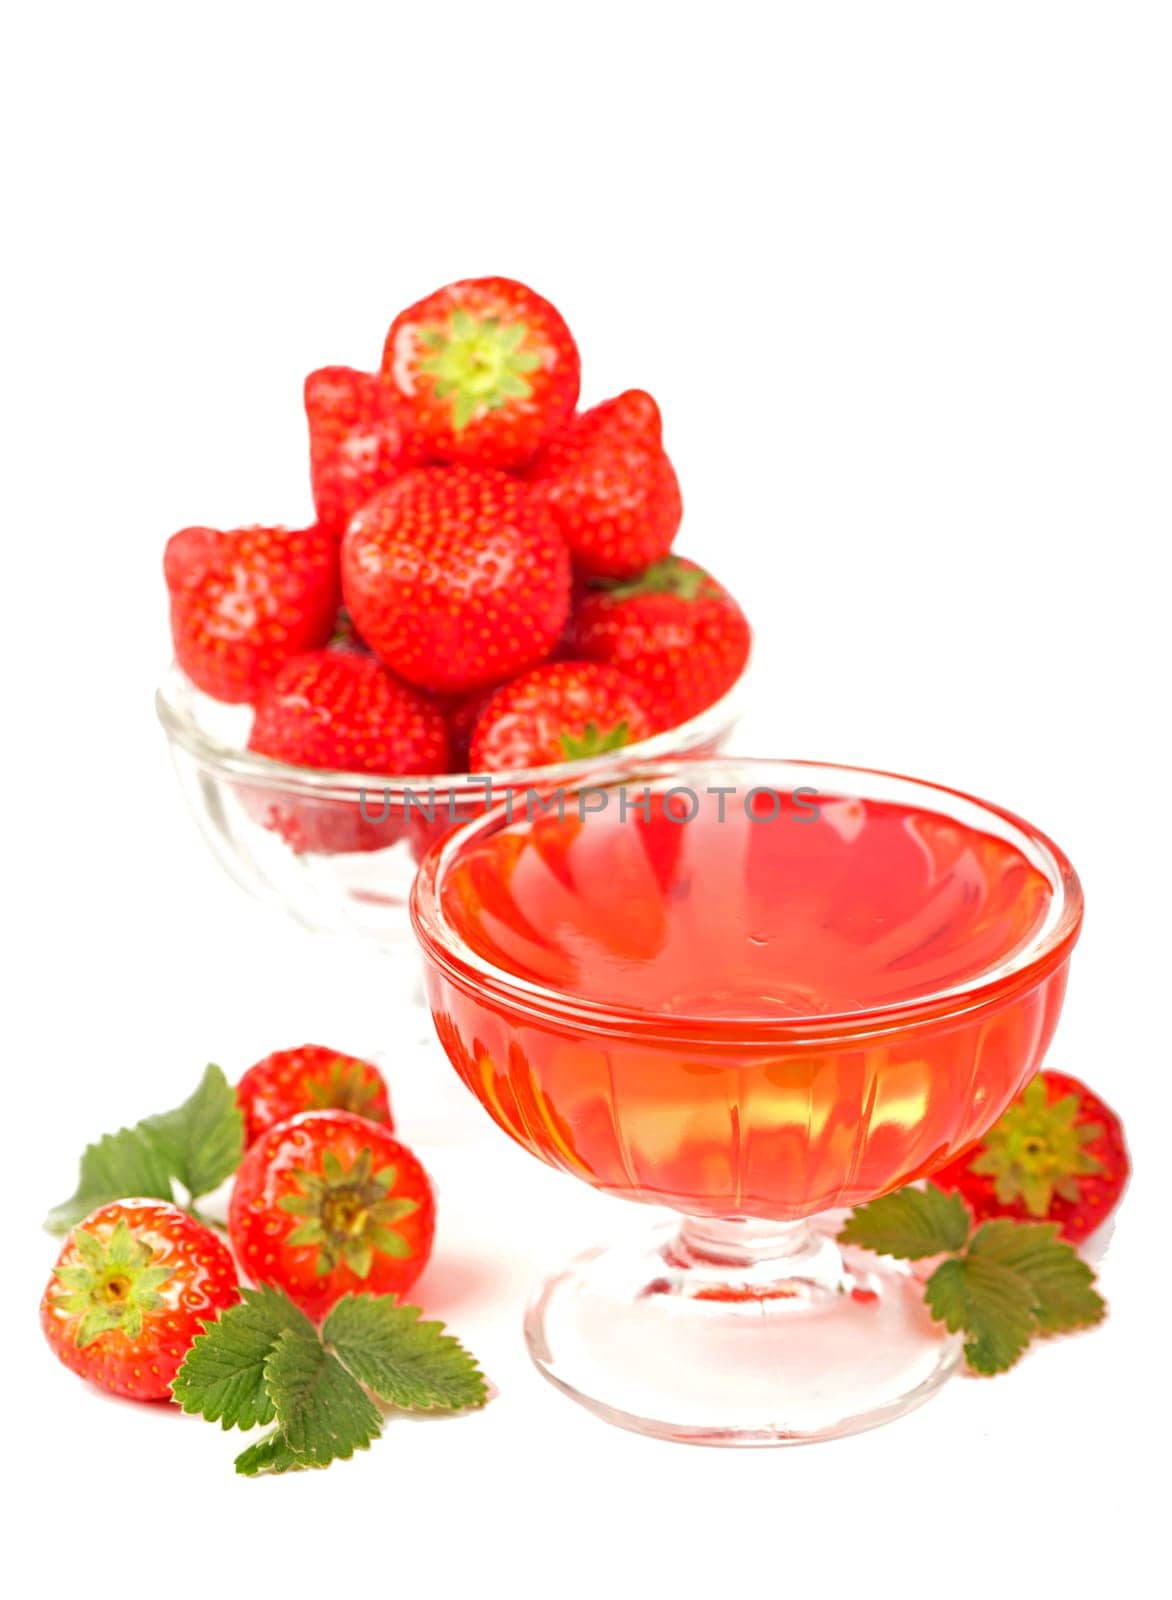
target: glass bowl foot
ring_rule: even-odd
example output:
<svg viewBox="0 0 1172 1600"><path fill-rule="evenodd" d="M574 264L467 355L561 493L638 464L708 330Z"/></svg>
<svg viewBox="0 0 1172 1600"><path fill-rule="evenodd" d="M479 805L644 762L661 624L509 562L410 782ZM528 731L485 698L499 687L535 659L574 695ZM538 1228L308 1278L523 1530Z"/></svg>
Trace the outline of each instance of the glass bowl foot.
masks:
<svg viewBox="0 0 1172 1600"><path fill-rule="evenodd" d="M662 1438L713 1445L781 1445L832 1439L877 1426L919 1406L950 1376L960 1360L961 1343L932 1321L923 1304L923 1287L903 1265L841 1247L811 1224L690 1219L659 1227L636 1241L584 1254L543 1286L528 1308L525 1327L530 1352L540 1371L562 1391L611 1423Z"/></svg>

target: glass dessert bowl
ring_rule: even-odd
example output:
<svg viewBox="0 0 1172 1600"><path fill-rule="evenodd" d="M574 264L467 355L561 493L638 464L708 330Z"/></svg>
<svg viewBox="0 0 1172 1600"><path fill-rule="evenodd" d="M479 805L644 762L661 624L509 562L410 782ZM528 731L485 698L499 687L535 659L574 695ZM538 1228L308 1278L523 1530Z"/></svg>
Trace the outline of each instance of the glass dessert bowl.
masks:
<svg viewBox="0 0 1172 1600"><path fill-rule="evenodd" d="M805 763L683 759L633 764L467 823L427 855L411 903L436 1030L457 1071L502 1129L536 1156L606 1192L680 1213L629 1243L588 1253L544 1286L528 1310L525 1332L537 1367L560 1388L609 1420L655 1435L707 1443L785 1443L834 1437L878 1424L919 1404L952 1372L960 1345L927 1316L920 1284L903 1265L839 1247L820 1213L865 1202L931 1172L980 1137L1039 1066L1056 1025L1083 903L1071 865L1045 836L1008 812L942 787L882 773Z"/></svg>
<svg viewBox="0 0 1172 1600"><path fill-rule="evenodd" d="M482 814L507 790L574 782L598 767L599 757L524 772L391 776L308 769L272 760L246 749L251 708L217 702L195 688L178 667L172 666L156 693L156 711L167 735L177 776L199 829L216 858L235 881L256 897L284 908L301 923L316 930L357 933L391 945L409 937L408 899L418 863L432 843L457 823ZM710 754L722 748L737 721L740 684L689 722L614 753L613 761L683 753Z"/></svg>

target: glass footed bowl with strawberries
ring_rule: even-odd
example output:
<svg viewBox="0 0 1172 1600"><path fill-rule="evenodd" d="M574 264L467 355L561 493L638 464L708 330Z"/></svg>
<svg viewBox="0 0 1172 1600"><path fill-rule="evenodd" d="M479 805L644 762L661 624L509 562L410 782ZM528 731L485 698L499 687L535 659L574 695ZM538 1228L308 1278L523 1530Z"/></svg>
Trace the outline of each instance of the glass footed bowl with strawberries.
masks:
<svg viewBox="0 0 1172 1600"><path fill-rule="evenodd" d="M315 524L307 529L186 527L169 540L164 560L176 661L156 694L183 792L210 848L238 883L314 928L353 931L391 942L407 932L406 901L419 859L449 829L532 784L571 784L609 760L717 752L729 737L750 645L749 625L735 599L703 568L672 551L684 507L654 398L638 389L577 411L581 360L568 326L550 303L513 279L487 278L451 284L406 309L391 323L379 372L328 366L305 380Z"/></svg>
<svg viewBox="0 0 1172 1600"><path fill-rule="evenodd" d="M1041 1063L1057 1023L1083 908L1079 883L1065 855L1037 829L1003 809L930 783L850 767L722 758L644 762L598 773L558 807L501 808L458 829L428 854L415 881L412 907L435 1029L457 1073L503 1132L542 1161L607 1194L669 1211L633 1236L575 1259L535 1295L525 1325L533 1361L559 1389L608 1420L661 1437L713 1444L779 1444L834 1438L895 1418L928 1398L957 1366L961 1341L928 1315L922 1284L906 1264L840 1245L834 1215L940 1170L990 1129Z"/></svg>

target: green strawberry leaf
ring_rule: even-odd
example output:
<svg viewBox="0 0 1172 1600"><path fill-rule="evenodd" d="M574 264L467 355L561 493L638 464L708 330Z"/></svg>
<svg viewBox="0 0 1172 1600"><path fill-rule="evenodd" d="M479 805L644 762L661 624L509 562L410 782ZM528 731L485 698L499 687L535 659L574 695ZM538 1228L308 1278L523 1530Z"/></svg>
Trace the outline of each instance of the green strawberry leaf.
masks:
<svg viewBox="0 0 1172 1600"><path fill-rule="evenodd" d="M170 1174L180 1182L193 1200L212 1191L235 1171L243 1153L243 1119L233 1089L218 1066L209 1063L195 1092L175 1110L148 1118L137 1126L149 1134L168 1162Z"/></svg>
<svg viewBox="0 0 1172 1600"><path fill-rule="evenodd" d="M238 1455L235 1460L235 1469L238 1475L253 1476L266 1472L281 1473L305 1467L310 1464L299 1459L290 1448L282 1430L278 1427L262 1437Z"/></svg>
<svg viewBox="0 0 1172 1600"><path fill-rule="evenodd" d="M201 1414L208 1421L220 1421L223 1428L247 1428L272 1422L276 1414L265 1380L265 1365L279 1337L286 1332L316 1339L312 1324L284 1293L270 1287L242 1290L243 1302L224 1311L217 1321L205 1325L205 1332L196 1337L172 1383L172 1396L185 1412Z"/></svg>
<svg viewBox="0 0 1172 1600"><path fill-rule="evenodd" d="M365 1449L381 1432L382 1416L363 1389L314 1333L287 1329L280 1334L264 1366L265 1384L287 1447L300 1464L324 1466L334 1459L349 1459L357 1449Z"/></svg>
<svg viewBox="0 0 1172 1600"><path fill-rule="evenodd" d="M854 1209L838 1236L840 1242L852 1244L886 1255L902 1259L918 1259L961 1249L967 1239L971 1223L969 1213L958 1193L947 1193L929 1183L924 1189L906 1187Z"/></svg>
<svg viewBox="0 0 1172 1600"><path fill-rule="evenodd" d="M54 1233L65 1233L101 1206L115 1200L131 1197L172 1201L173 1196L168 1161L151 1139L136 1128L123 1128L86 1147L81 1159L77 1186L73 1196L51 1209L44 1226Z"/></svg>
<svg viewBox="0 0 1172 1600"><path fill-rule="evenodd" d="M1021 1356L1034 1334L1033 1295L1027 1282L1011 1269L993 1260L965 1255L944 1260L927 1281L924 1295L932 1317L945 1323L950 1332L965 1332L964 1354L967 1364L977 1373L988 1375L1008 1370Z"/></svg>
<svg viewBox="0 0 1172 1600"><path fill-rule="evenodd" d="M968 1249L969 1258L995 1262L1014 1271L1030 1288L1038 1333L1048 1335L1097 1324L1105 1316L1106 1304L1094 1288L1094 1272L1069 1243L1061 1239L1056 1223L1022 1223L1007 1219L997 1219L985 1223L975 1232Z"/></svg>
<svg viewBox="0 0 1172 1600"><path fill-rule="evenodd" d="M254 1478L261 1472L297 1472L303 1467L311 1466L311 1462L301 1461L288 1447L288 1441L282 1429L275 1427L270 1434L264 1434L235 1458L235 1469L242 1478Z"/></svg>
<svg viewBox="0 0 1172 1600"><path fill-rule="evenodd" d="M323 1328L323 1337L352 1375L384 1401L403 1409L434 1409L457 1410L482 1407L487 1399L487 1385L474 1359L440 1322L421 1322L419 1307L396 1304L392 1297L363 1294L343 1298L334 1306Z"/></svg>
<svg viewBox="0 0 1172 1600"><path fill-rule="evenodd" d="M839 1233L839 1240L899 1258L912 1259L948 1254L925 1283L925 1301L932 1316L953 1332L963 1332L965 1361L973 1371L987 1375L1009 1370L1034 1338L1094 1325L1105 1316L1105 1304L1095 1289L1093 1272L1054 1225L999 1217L981 1224L969 1238L970 1217L960 1197L928 1184L924 1189L907 1187L854 1210Z"/></svg>
<svg viewBox="0 0 1172 1600"><path fill-rule="evenodd" d="M278 1474L349 1458L381 1433L382 1415L366 1390L402 1408L459 1410L484 1405L487 1395L485 1381L471 1356L437 1323L421 1323L419 1307L395 1305L393 1297L367 1294L343 1298L331 1311L322 1335L282 1291L267 1286L242 1290L242 1303L228 1309L196 1338L172 1384L172 1396L182 1409L228 1428L278 1424L239 1454L235 1464L238 1475Z"/></svg>
<svg viewBox="0 0 1172 1600"><path fill-rule="evenodd" d="M144 1119L133 1126L105 1136L87 1147L81 1158L77 1188L70 1198L53 1208L44 1224L49 1231L64 1233L103 1204L131 1197L175 1201L173 1178L184 1186L190 1203L217 1186L237 1168L243 1152L243 1122L232 1091L219 1067L209 1064L195 1093L176 1110Z"/></svg>

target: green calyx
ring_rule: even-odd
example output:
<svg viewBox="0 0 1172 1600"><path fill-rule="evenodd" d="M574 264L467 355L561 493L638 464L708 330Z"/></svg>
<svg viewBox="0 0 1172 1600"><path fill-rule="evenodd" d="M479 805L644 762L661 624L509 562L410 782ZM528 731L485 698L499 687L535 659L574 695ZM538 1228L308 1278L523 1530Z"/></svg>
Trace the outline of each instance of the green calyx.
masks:
<svg viewBox="0 0 1172 1600"><path fill-rule="evenodd" d="M313 1109L342 1109L380 1123L387 1121L384 1112L375 1103L378 1097L378 1084L367 1077L359 1063L339 1060L332 1061L325 1077L307 1082L306 1091L309 1107Z"/></svg>
<svg viewBox="0 0 1172 1600"><path fill-rule="evenodd" d="M677 557L667 556L650 567L636 579L611 584L607 583L596 585L614 599L624 599L647 594L672 594L688 602L697 599L710 582L708 574L701 570L687 565Z"/></svg>
<svg viewBox="0 0 1172 1600"><path fill-rule="evenodd" d="M503 323L496 317L477 319L464 310L455 310L446 327L424 327L420 332L420 342L426 352L419 363L421 371L433 378L436 398L450 401L452 427L459 433L484 412L497 410L514 400L527 398L533 390L526 377L540 365L540 355L524 347L529 331L525 323Z"/></svg>
<svg viewBox="0 0 1172 1600"><path fill-rule="evenodd" d="M564 757L568 760L575 760L598 755L624 747L630 740L629 724L623 720L607 731L602 730L592 721L587 723L579 736L564 733L560 737L560 744Z"/></svg>
<svg viewBox="0 0 1172 1600"><path fill-rule="evenodd" d="M55 1275L65 1292L52 1296L53 1307L80 1319L76 1335L76 1346L84 1348L105 1333L119 1331L132 1341L142 1334L144 1312L157 1310L164 1304L158 1288L173 1275L171 1268L150 1266L154 1253L147 1242L135 1239L124 1219L119 1220L107 1244L87 1230L75 1229L71 1240L82 1265L57 1267Z"/></svg>
<svg viewBox="0 0 1172 1600"><path fill-rule="evenodd" d="M1006 1205L1021 1201L1031 1216L1047 1217L1054 1195L1073 1202L1079 1200L1079 1178L1102 1171L1101 1163L1084 1148L1104 1131L1099 1123L1078 1123L1079 1099L1073 1094L1048 1103L1044 1081L1036 1077L985 1137L980 1152L970 1165L972 1173L993 1178L997 1202Z"/></svg>
<svg viewBox="0 0 1172 1600"><path fill-rule="evenodd" d="M286 1237L286 1245L317 1248L316 1274L323 1277L343 1263L361 1280L369 1275L376 1253L400 1259L410 1255L410 1245L392 1226L418 1209L418 1201L390 1196L398 1173L393 1164L374 1173L371 1150L366 1147L348 1170L329 1149L323 1153L321 1175L298 1168L293 1173L300 1190L278 1200L279 1209L305 1220Z"/></svg>

